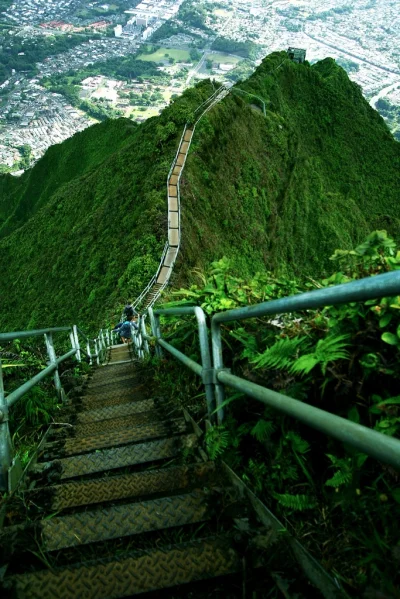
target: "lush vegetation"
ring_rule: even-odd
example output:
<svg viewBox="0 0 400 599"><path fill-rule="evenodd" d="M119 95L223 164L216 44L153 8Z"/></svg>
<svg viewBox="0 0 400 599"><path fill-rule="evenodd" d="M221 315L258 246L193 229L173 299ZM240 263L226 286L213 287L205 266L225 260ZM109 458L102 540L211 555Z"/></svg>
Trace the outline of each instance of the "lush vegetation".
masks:
<svg viewBox="0 0 400 599"><path fill-rule="evenodd" d="M345 72L330 59L312 66L288 62L285 52L269 56L241 88L264 99L268 114L264 117L257 97L232 94L206 114L197 127L181 183L183 238L178 274L182 282L191 276L192 267L205 265L221 254L231 259L237 273L245 276L267 267L275 272L309 276L325 275L330 269L329 255L338 247L349 248L363 239L370 229L383 228L398 237L399 144L395 142L381 117L367 104L357 86L350 82ZM152 118L139 127L124 119L107 122L85 131L58 146L52 147L35 166L18 180L6 175L0 176L1 260L0 269L1 329L79 321L98 325L99 314L112 314L116 304L136 296L155 270L166 238L166 205L165 182L185 121L193 119L193 111L214 89L206 80L173 101L160 117Z"/></svg>
<svg viewBox="0 0 400 599"><path fill-rule="evenodd" d="M221 37L217 37L213 42L211 46L212 50L230 53L235 54L244 58L253 59L257 58L258 52L258 48L256 44L250 41L244 42L240 42L226 38Z"/></svg>
<svg viewBox="0 0 400 599"><path fill-rule="evenodd" d="M199 4L196 0L185 0L180 7L179 12L178 10L177 18L183 22L187 26L193 27L199 29L212 33L208 28L205 23L209 6L207 4L203 6ZM210 4L211 10L214 8L211 2Z"/></svg>
<svg viewBox="0 0 400 599"><path fill-rule="evenodd" d="M397 472L362 453L331 439L236 392L230 392L225 402L226 421L205 436L211 458L222 456L287 524L325 567L353 590L369 589L369 597L399 598L398 588L400 567L400 486ZM230 323L222 328L225 365L237 375L390 436L400 436L399 358L400 340L400 296L384 299ZM337 250L331 258L331 276L322 280L306 282L264 271L249 279L238 278L227 258L213 263L206 276L198 272L196 284L172 294L174 300L166 306L200 305L208 315L227 309L253 304L393 270L400 270L400 252L385 231L376 231L353 250ZM157 380L162 381L164 395L187 406L201 418L205 412L205 403L201 380L165 354L166 361L155 366ZM167 318L163 324L164 337L195 360L200 361L196 328L193 319Z"/></svg>
<svg viewBox="0 0 400 599"><path fill-rule="evenodd" d="M31 458L49 423L57 420L57 415L62 407L60 400L56 393L52 376L49 376L25 394L10 410L10 432L15 452L19 457L24 468ZM23 341L17 340L3 344L0 348L0 355L5 393L9 394L44 369L48 362L48 358L44 342L34 338ZM79 384L81 375L89 370L89 366L84 363L78 363L74 360L68 360L60 365L59 371L61 383L65 392L69 392ZM64 338L54 337L57 355L61 355L71 347L64 334Z"/></svg>
<svg viewBox="0 0 400 599"><path fill-rule="evenodd" d="M39 325L77 321L98 326L100 313L113 315L113 309L117 302L124 302L141 289L156 269L166 236L166 211L165 182L183 125L198 105L213 91L211 85L206 82L197 89L188 90L183 98L170 106L159 119L151 119L139 127L127 119L112 120L79 133L59 146L52 146L35 166L18 180L6 175L0 177L1 193L0 214L8 218L1 230L2 273L8 272L14 281L1 308L1 325L3 329L32 327ZM18 275L6 266L9 259L25 273ZM21 311L15 310L21 299Z"/></svg>

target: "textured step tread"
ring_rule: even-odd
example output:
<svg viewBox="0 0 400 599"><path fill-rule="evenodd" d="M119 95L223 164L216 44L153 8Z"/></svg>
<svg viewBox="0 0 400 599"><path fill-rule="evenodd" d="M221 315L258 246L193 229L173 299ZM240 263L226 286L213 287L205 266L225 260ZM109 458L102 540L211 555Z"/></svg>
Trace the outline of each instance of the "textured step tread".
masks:
<svg viewBox="0 0 400 599"><path fill-rule="evenodd" d="M95 564L71 566L63 569L47 570L14 576L10 581L17 599L54 599L58 597L65 599L115 599L171 587L210 578L229 574L241 570L241 561L231 546L228 539L219 537L197 541L167 548L147 551L139 555L106 561L102 560Z"/></svg>
<svg viewBox="0 0 400 599"><path fill-rule="evenodd" d="M209 462L196 465L176 466L104 478L66 483L24 492L24 498L25 504L41 502L47 510L61 510L74 507L137 497L143 497L158 493L168 493L178 490L182 490L188 487L201 488L215 482L217 473L214 463Z"/></svg>
<svg viewBox="0 0 400 599"><path fill-rule="evenodd" d="M131 394L116 393L109 397L108 396L93 398L85 398L80 401L79 406L83 409L88 410L92 410L105 407L121 405L122 404L135 404L143 405L146 400L141 399L137 398L133 398ZM68 404L66 405L73 406L73 404ZM138 409L139 412L143 410Z"/></svg>
<svg viewBox="0 0 400 599"><path fill-rule="evenodd" d="M120 468L174 457L178 455L184 447L193 447L197 445L197 437L193 434L181 436L111 449L104 449L91 453L78 456L69 457L39 464L35 468L35 472L44 472L50 469L58 472L58 476L62 480L76 477Z"/></svg>
<svg viewBox="0 0 400 599"><path fill-rule="evenodd" d="M86 390L96 389L96 391L103 386L108 390L110 385L120 385L124 386L129 383L133 383L138 384L139 380L137 374L132 372L130 373L125 373L118 376L115 375L107 377L102 377L101 379L95 378L91 379L88 383Z"/></svg>
<svg viewBox="0 0 400 599"><path fill-rule="evenodd" d="M74 424L70 419L71 426L58 429L52 431L52 439L56 440L58 437L75 438L93 435L107 431L122 429L147 423L156 423L163 420L161 413L156 410L152 411L129 415L123 415L113 418L114 417L100 419L94 422L89 422L86 424Z"/></svg>
<svg viewBox="0 0 400 599"><path fill-rule="evenodd" d="M107 394L114 390L118 390L120 391L130 389L134 393L136 389L143 388L143 386L138 380L137 376L130 376L128 375L120 379L111 379L107 381L95 383L89 383L85 390L85 395L90 395Z"/></svg>
<svg viewBox="0 0 400 599"><path fill-rule="evenodd" d="M108 447L115 447L141 441L182 433L186 431L186 423L184 419L178 419L161 422L145 423L133 427L127 427L117 430L110 430L90 436L81 437L56 441L45 445L41 454L46 460L50 459L54 459L59 456L75 455Z"/></svg>
<svg viewBox="0 0 400 599"><path fill-rule="evenodd" d="M101 386L98 388L88 389L85 393L84 399L91 400L98 399L98 400L120 396L131 396L134 400L138 393L139 393L146 389L145 384L137 384L133 385L121 383L117 385L110 385L110 389L108 386Z"/></svg>
<svg viewBox="0 0 400 599"><path fill-rule="evenodd" d="M80 425L110 418L114 418L137 414L143 414L151 411L155 409L155 403L153 399L149 399L136 402L126 401L115 405L95 406L92 404L92 409L76 413L76 423Z"/></svg>
<svg viewBox="0 0 400 599"><path fill-rule="evenodd" d="M190 493L115 506L61 516L56 516L35 523L29 527L29 534L41 539L41 548L45 551L52 551L149 532L208 520L210 516L208 501L210 497L210 492L196 490ZM0 535L3 546L9 545L11 541L14 548L20 544L21 548L26 546L26 525L18 525L4 528ZM19 538L17 533L24 533Z"/></svg>

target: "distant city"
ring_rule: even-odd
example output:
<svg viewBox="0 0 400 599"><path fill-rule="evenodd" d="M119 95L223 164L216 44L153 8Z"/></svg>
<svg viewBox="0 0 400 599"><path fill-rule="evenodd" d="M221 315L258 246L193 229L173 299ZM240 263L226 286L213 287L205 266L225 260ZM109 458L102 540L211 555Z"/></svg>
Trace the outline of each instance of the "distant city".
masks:
<svg viewBox="0 0 400 599"><path fill-rule="evenodd" d="M400 140L400 25L397 0L359 0L356 5L348 0L328 0L322 5L318 0L219 0L213 9L211 2L190 0L113 0L109 3L74 0L23 0L8 3L3 0L1 6L9 5L0 13L0 171L18 175L40 158L48 147L105 118L123 116L139 122L160 113L173 97L203 77L233 82L247 77L268 53L293 46L306 49L306 59L311 63L330 56L346 69L351 79L360 85L367 100L380 111L396 138Z"/></svg>

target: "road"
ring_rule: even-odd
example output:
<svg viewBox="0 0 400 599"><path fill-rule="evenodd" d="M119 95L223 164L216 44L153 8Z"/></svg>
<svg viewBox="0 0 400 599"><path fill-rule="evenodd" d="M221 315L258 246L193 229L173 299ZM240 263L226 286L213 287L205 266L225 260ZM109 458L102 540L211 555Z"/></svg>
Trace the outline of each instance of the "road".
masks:
<svg viewBox="0 0 400 599"><path fill-rule="evenodd" d="M201 68L204 63L206 55L211 49L212 44L217 38L221 36L223 32L229 24L232 19L234 15L232 14L227 20L223 28L220 33L210 40L206 45L203 50L203 55L198 64L194 68L190 70L187 78L185 84L185 88L188 87L191 80L194 76Z"/></svg>
<svg viewBox="0 0 400 599"><path fill-rule="evenodd" d="M395 83L385 87L382 89L374 96L370 99L369 103L371 107L376 108L376 104L378 100L386 95L391 92L391 91L400 87L400 81L395 82Z"/></svg>

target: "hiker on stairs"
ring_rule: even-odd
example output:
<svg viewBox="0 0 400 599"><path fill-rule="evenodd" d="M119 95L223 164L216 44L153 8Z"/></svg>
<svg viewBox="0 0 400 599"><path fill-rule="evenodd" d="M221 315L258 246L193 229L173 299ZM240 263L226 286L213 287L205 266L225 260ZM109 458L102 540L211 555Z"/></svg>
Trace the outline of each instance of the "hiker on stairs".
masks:
<svg viewBox="0 0 400 599"><path fill-rule="evenodd" d="M132 327L136 329L138 328L138 326L134 320L134 316L133 315L129 317L128 317L126 321L123 323L121 327L119 327L119 333L121 337L122 342L124 343L128 343L131 341L132 335Z"/></svg>

